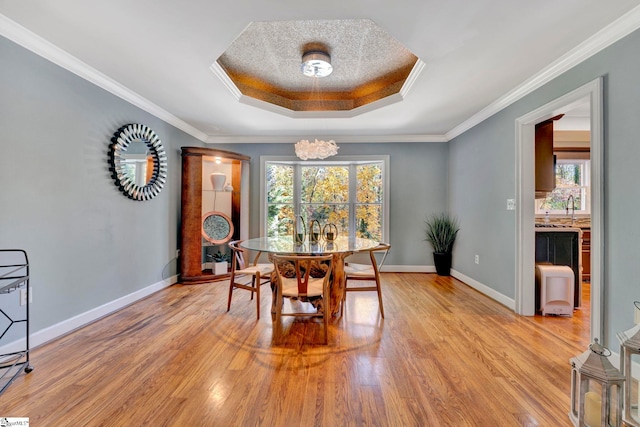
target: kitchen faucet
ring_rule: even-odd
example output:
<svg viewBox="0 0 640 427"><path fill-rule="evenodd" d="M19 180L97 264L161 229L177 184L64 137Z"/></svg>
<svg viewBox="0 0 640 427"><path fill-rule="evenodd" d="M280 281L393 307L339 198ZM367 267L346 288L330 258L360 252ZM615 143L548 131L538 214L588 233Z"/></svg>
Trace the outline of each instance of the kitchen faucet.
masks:
<svg viewBox="0 0 640 427"><path fill-rule="evenodd" d="M572 212L571 217L571 222L572 226L575 220L575 202L574 197L573 195L569 195L566 202L566 213L568 216L569 212L569 202L571 199L571 208Z"/></svg>

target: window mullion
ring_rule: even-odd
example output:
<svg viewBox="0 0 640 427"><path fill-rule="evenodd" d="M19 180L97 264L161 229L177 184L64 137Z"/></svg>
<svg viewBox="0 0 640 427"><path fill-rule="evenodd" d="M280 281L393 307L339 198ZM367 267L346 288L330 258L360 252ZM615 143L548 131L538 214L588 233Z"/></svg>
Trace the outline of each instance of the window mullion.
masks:
<svg viewBox="0 0 640 427"><path fill-rule="evenodd" d="M349 183L348 196L349 218L349 223L348 227L349 231L349 238L355 238L356 234L356 204L357 198L356 194L357 188L357 167L354 163L349 166Z"/></svg>
<svg viewBox="0 0 640 427"><path fill-rule="evenodd" d="M293 202L293 206L294 214L296 217L301 215L301 190L302 186L301 181L301 164L294 164L293 185L293 195L294 193Z"/></svg>

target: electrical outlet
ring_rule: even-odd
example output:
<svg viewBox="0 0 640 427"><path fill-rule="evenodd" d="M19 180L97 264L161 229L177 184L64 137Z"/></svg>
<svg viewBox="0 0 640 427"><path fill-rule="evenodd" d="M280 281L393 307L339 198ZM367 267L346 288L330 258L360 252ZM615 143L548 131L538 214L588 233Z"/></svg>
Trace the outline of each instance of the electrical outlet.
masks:
<svg viewBox="0 0 640 427"><path fill-rule="evenodd" d="M507 199L507 210L515 210L516 204L515 199Z"/></svg>
<svg viewBox="0 0 640 427"><path fill-rule="evenodd" d="M475 256L475 264L479 264L479 256L477 253Z"/></svg>
<svg viewBox="0 0 640 427"><path fill-rule="evenodd" d="M27 292L26 288L22 288L21 290L20 288L19 301L19 306L23 306L27 304ZM29 303L33 303L33 290L31 286L29 289Z"/></svg>

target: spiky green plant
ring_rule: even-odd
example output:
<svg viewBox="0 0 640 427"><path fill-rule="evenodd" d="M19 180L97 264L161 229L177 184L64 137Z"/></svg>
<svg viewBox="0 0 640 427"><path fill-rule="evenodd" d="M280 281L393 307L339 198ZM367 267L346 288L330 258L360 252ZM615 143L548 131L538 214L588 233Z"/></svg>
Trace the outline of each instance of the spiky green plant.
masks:
<svg viewBox="0 0 640 427"><path fill-rule="evenodd" d="M457 219L451 216L447 213L434 214L425 221L426 227L425 231L426 235L425 240L429 242L433 247L435 253L447 253L451 252L456 239L457 234L460 228Z"/></svg>

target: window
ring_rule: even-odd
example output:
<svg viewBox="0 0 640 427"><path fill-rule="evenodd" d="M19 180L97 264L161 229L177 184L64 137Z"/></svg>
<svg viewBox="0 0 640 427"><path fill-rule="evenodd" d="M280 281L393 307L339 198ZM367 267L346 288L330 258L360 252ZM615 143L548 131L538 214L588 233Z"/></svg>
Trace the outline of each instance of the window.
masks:
<svg viewBox="0 0 640 427"><path fill-rule="evenodd" d="M271 236L293 234L293 220L299 216L303 218L307 228L314 219L323 226L329 223L336 224L340 236L364 237L382 241L386 235L386 166L388 162L386 158L378 157L376 159L338 160L319 162L263 159L262 187L264 190L262 224L266 231L263 235Z"/></svg>
<svg viewBox="0 0 640 427"><path fill-rule="evenodd" d="M536 214L567 214L567 202L570 210L572 205L569 199L571 195L573 197L576 214L590 214L590 188L589 184L590 168L590 160L561 159L557 161L555 170L556 172L556 188L543 199L536 200Z"/></svg>

